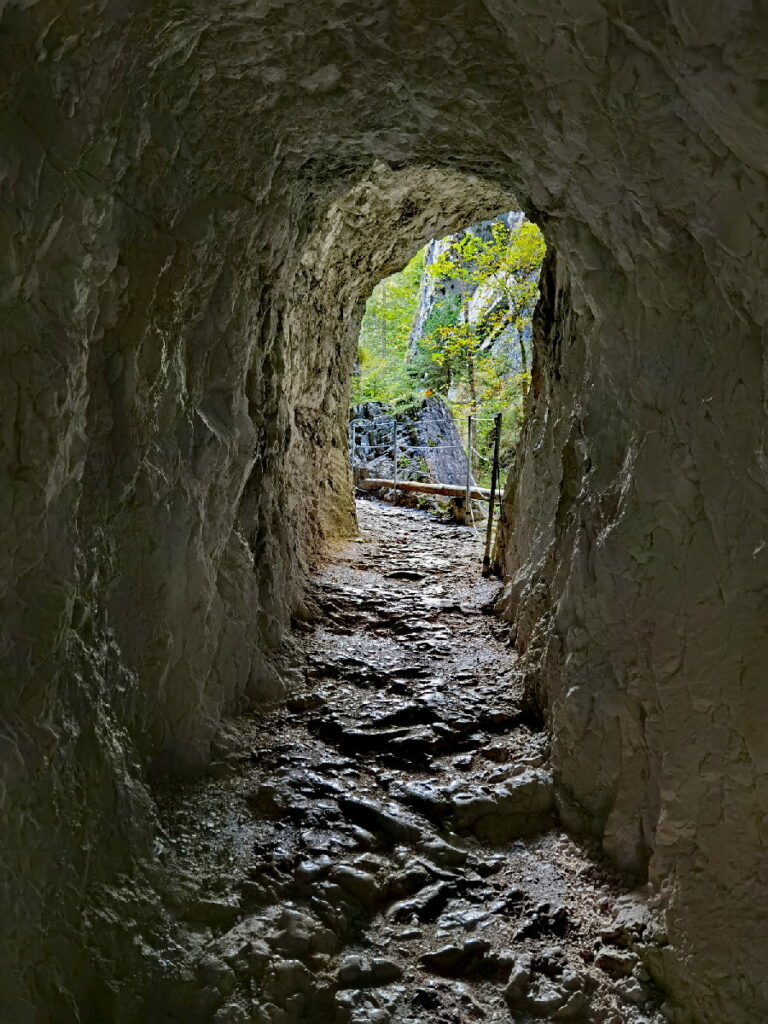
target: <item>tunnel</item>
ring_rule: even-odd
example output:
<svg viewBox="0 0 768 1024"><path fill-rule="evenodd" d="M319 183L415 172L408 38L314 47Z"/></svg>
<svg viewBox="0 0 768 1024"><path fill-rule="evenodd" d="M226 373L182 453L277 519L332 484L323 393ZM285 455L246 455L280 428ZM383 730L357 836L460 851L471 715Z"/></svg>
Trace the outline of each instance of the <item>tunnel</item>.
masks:
<svg viewBox="0 0 768 1024"><path fill-rule="evenodd" d="M496 554L504 580L496 611L509 625L528 691L547 723L559 818L568 830L593 837L615 869L633 876L664 928L647 965L678 1024L757 1024L768 1017L765 849L768 764L766 472L766 11L760 3L665 0L461 0L456 4L330 0L168 0L161 4L8 0L0 5L3 94L2 637L0 1020L14 1024L188 1019L153 1015L161 964L175 959L161 893L154 779L192 778L205 771L222 717L282 700L290 687L281 644L306 607L306 584L330 542L357 529L345 449L349 383L362 307L374 284L430 239L515 206L543 229L548 245L534 322L534 360L526 421ZM147 969L145 948L161 950Z"/></svg>

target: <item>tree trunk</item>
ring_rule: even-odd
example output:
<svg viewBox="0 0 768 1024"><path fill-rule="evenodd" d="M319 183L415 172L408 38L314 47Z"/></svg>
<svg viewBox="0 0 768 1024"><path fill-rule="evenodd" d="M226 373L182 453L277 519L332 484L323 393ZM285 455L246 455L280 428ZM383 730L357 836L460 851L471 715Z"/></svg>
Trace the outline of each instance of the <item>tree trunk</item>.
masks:
<svg viewBox="0 0 768 1024"><path fill-rule="evenodd" d="M474 356L469 345L467 347L467 364L468 386L470 400L471 414L476 417L478 411L475 374Z"/></svg>
<svg viewBox="0 0 768 1024"><path fill-rule="evenodd" d="M523 371L527 371L527 356L522 328L517 328L518 341L521 357L521 362Z"/></svg>
<svg viewBox="0 0 768 1024"><path fill-rule="evenodd" d="M478 411L473 344L469 321L468 303L464 286L462 284L462 313L464 324L464 337L466 352L467 374L469 396L470 398L470 410L472 415L476 416Z"/></svg>
<svg viewBox="0 0 768 1024"><path fill-rule="evenodd" d="M387 327L386 314L388 309L387 300L387 287L385 282L382 286L382 305L383 313L379 320L379 339L380 355L383 359L386 355L387 347Z"/></svg>

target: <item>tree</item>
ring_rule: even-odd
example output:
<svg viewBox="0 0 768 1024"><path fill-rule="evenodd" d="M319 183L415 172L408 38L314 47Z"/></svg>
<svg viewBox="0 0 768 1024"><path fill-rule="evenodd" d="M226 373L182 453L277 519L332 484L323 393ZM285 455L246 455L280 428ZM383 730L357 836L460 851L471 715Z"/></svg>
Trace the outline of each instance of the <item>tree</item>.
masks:
<svg viewBox="0 0 768 1024"><path fill-rule="evenodd" d="M428 273L437 280L449 279L456 282L459 302L458 316L453 323L437 326L427 338L427 344L432 350L433 359L442 366L448 362L451 368L451 376L455 378L463 377L467 384L472 414L477 414L477 397L475 359L479 340L470 322L469 301L479 282L478 269L481 241L473 232L466 232L448 246L428 268Z"/></svg>
<svg viewBox="0 0 768 1024"><path fill-rule="evenodd" d="M428 271L437 281L455 283L458 309L452 319L436 322L425 338L425 346L443 374L445 394L452 390L454 411L477 415L482 411L476 427L476 450L487 459L478 467L481 480L492 445L491 414L504 412L501 446L503 464L512 459L523 418L524 402L530 380L528 355L525 340L538 294L538 275L546 249L543 237L535 225L527 221L511 229L500 220L491 225L489 237L484 238L470 230L452 241ZM519 364L515 364L509 345L500 343L506 336L519 351Z"/></svg>
<svg viewBox="0 0 768 1024"><path fill-rule="evenodd" d="M381 281L374 289L366 304L358 341L358 367L353 380L352 397L353 404L364 401L390 401L400 398L414 388L406 364L409 339L417 304L425 252L422 248L403 270Z"/></svg>
<svg viewBox="0 0 768 1024"><path fill-rule="evenodd" d="M523 371L527 370L528 363L524 340L525 327L530 323L538 296L538 281L540 268L546 251L546 245L542 234L536 225L527 221L512 229L500 221L495 221L491 228L491 239L481 247L478 260L478 275L481 285L490 285L502 298L501 304L484 318L483 326L487 334L497 335L509 329L515 330L519 346Z"/></svg>
<svg viewBox="0 0 768 1024"><path fill-rule="evenodd" d="M492 447L492 414L503 412L502 463L512 458L523 418L524 400L530 378L526 339L537 294L538 272L545 248L543 238L535 225L525 222L511 230L500 220L481 236L471 231L444 240L445 250L427 272L438 282L452 285L435 303L414 344L410 342L424 270L425 250L419 252L404 270L379 283L367 302L359 336L358 365L352 388L352 402L379 401L393 409L415 406L432 393L444 398L455 415L477 414L475 446L480 454L477 479L484 480Z"/></svg>
<svg viewBox="0 0 768 1024"><path fill-rule="evenodd" d="M527 372L528 362L524 338L525 328L531 317L538 293L538 272L547 247L537 226L527 221L511 229L500 220L491 225L490 238L484 239L470 230L455 239L427 270L437 280L456 281L460 302L459 316L453 325L436 327L429 340L433 358L442 365L449 360L456 368L455 376L464 378L467 388L472 415L478 412L478 357L481 349L490 347L488 343L510 329L516 332L523 371ZM469 301L484 290L488 293L487 307L472 318Z"/></svg>
<svg viewBox="0 0 768 1024"><path fill-rule="evenodd" d="M434 305L422 328L421 335L415 339L415 344L409 356L407 367L415 385L420 386L428 393L446 394L451 386L452 374L451 358L447 353L443 353L443 359L434 359L434 350L429 341L439 329L454 327L457 323L459 315L459 295L450 295Z"/></svg>

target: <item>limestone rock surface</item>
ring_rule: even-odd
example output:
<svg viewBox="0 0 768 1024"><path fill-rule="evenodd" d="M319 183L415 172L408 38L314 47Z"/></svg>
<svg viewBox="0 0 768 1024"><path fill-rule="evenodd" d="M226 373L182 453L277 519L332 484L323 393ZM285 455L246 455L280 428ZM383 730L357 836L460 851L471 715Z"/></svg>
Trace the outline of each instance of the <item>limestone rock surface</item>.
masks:
<svg viewBox="0 0 768 1024"><path fill-rule="evenodd" d="M462 0L457 4L166 0L163 4L5 0L0 4L2 341L0 548L0 1019L15 1022L144 1019L153 988L133 967L147 938L160 950L165 927L149 771L194 771L206 763L222 712L280 697L287 685L279 650L291 613L302 613L304 576L327 538L353 528L344 425L357 326L369 290L428 240L519 205L543 227L551 249L538 316L530 420L510 490L500 556L509 581L503 601L548 714L561 812L568 821L596 832L617 862L647 877L667 930L655 970L697 1022L751 1024L768 1016L764 914L768 755L766 665L766 176L768 125L764 12L754 3L688 5L677 0ZM298 986L291 960L268 984Z"/></svg>

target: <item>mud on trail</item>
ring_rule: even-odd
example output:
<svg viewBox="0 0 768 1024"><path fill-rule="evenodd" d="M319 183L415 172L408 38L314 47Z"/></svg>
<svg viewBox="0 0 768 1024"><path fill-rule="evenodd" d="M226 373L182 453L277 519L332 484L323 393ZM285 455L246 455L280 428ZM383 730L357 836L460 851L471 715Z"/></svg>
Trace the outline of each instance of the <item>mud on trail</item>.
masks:
<svg viewBox="0 0 768 1024"><path fill-rule="evenodd" d="M175 884L175 913L182 924L179 936L199 987L186 1019L228 1024L417 1024L472 1021L601 1021L624 1024L661 1021L660 998L636 954L652 925L598 858L594 846L566 835L557 824L546 732L524 704L506 626L491 614L498 585L481 579L481 545L472 529L439 524L427 514L366 501L358 503L360 537L339 547L316 580L317 622L295 632L296 691L284 707L234 722L207 779L161 795L163 857Z"/></svg>

